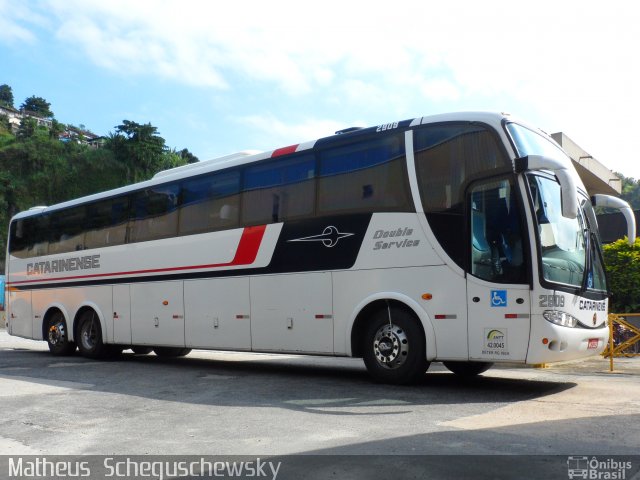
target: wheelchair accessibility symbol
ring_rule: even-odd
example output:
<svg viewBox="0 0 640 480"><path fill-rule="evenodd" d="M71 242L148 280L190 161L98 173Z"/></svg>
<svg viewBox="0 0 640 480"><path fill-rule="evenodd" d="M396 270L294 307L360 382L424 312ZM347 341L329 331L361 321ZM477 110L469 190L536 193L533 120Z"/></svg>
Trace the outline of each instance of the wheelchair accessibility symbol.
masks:
<svg viewBox="0 0 640 480"><path fill-rule="evenodd" d="M491 290L491 307L507 307L507 290Z"/></svg>

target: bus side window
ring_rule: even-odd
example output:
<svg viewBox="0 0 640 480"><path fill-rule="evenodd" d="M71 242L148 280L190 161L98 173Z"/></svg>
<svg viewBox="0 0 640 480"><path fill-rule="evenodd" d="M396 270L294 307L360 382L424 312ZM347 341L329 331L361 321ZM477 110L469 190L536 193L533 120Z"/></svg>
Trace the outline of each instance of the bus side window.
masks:
<svg viewBox="0 0 640 480"><path fill-rule="evenodd" d="M240 196L239 192L240 178L239 170L210 174L185 180L181 185L181 199L179 225L179 235L185 235L238 227Z"/></svg>
<svg viewBox="0 0 640 480"><path fill-rule="evenodd" d="M85 244L84 219L86 218L85 207L84 206L51 213L49 254L66 253L85 249Z"/></svg>
<svg viewBox="0 0 640 480"><path fill-rule="evenodd" d="M129 201L127 196L123 196L99 201L88 205L88 221L87 230L85 236L85 244L87 249L121 245L125 243L128 218L128 203Z"/></svg>
<svg viewBox="0 0 640 480"><path fill-rule="evenodd" d="M520 214L515 199L515 194L512 183L507 180L498 180L474 186L471 193L471 273L480 278L490 281L498 281L504 283L525 283L526 275L523 252Z"/></svg>
<svg viewBox="0 0 640 480"><path fill-rule="evenodd" d="M246 168L244 178L242 215L242 225L251 225L273 223L311 217L314 213L315 191L315 159L313 155L306 154L269 162L257 164Z"/></svg>
<svg viewBox="0 0 640 480"><path fill-rule="evenodd" d="M512 168L510 162L501 149L498 138L488 129L481 125L447 123L417 127L414 132L414 146L416 171L420 193L425 214L436 237L451 259L461 266L466 265L465 254L467 248L464 238L458 233L464 229L465 222L464 211L464 200L468 185L474 178L492 171L497 172L509 172ZM476 211L486 215L487 211L479 203Z"/></svg>
<svg viewBox="0 0 640 480"><path fill-rule="evenodd" d="M28 253L28 234L29 226L32 221L31 217L26 219L20 219L11 223L10 230L9 254L17 258L26 258Z"/></svg>
<svg viewBox="0 0 640 480"><path fill-rule="evenodd" d="M130 225L130 242L138 242L159 239L177 235L178 223L178 210L179 186L175 184L168 184L148 188L133 195Z"/></svg>
<svg viewBox="0 0 640 480"><path fill-rule="evenodd" d="M28 243L27 257L34 257L48 254L49 244L49 239L50 217L47 215L40 215L32 218L32 229L29 234L30 236Z"/></svg>
<svg viewBox="0 0 640 480"><path fill-rule="evenodd" d="M373 139L369 138L357 143L325 149L320 154L320 166L318 186L318 210L320 214L354 213L380 211L412 211L413 205L407 180L404 138L403 134L394 134Z"/></svg>

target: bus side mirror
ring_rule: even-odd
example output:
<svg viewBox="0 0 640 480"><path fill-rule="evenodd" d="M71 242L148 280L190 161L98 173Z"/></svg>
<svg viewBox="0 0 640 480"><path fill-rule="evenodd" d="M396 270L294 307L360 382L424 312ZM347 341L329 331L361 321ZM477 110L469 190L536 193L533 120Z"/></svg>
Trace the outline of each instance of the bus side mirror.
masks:
<svg viewBox="0 0 640 480"><path fill-rule="evenodd" d="M636 227L634 214L629 204L625 201L619 198L613 196L600 194L595 194L591 199L593 206L598 206L619 209L625 218L627 225L627 234L629 245L633 246L635 241Z"/></svg>
<svg viewBox="0 0 640 480"><path fill-rule="evenodd" d="M561 190L561 204L562 216L571 219L577 218L578 207L577 190L573 175L573 167L569 159L564 160L538 155L529 155L515 160L515 169L517 174L529 170L549 170L553 172L557 178L559 182Z"/></svg>

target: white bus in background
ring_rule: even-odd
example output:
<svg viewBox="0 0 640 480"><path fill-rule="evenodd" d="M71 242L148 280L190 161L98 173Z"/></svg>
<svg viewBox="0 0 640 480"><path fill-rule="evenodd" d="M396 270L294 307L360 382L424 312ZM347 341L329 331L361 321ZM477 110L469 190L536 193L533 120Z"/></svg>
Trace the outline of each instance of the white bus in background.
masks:
<svg viewBox="0 0 640 480"><path fill-rule="evenodd" d="M260 154L239 154L165 171L144 182L48 207L36 207L11 219L6 263L8 332L12 335L47 341L53 355L70 354L77 349L86 357L103 357L131 348L135 352L182 357L192 348L362 357L371 375L378 381L405 383L417 380L435 360L461 375L481 374L495 362L546 363L600 354L608 341L606 279L593 207L566 153L545 134L503 114L463 113L424 117L361 129L348 129L333 136ZM629 232L635 232L628 205L616 198L598 196L594 202L621 208L630 220Z"/></svg>

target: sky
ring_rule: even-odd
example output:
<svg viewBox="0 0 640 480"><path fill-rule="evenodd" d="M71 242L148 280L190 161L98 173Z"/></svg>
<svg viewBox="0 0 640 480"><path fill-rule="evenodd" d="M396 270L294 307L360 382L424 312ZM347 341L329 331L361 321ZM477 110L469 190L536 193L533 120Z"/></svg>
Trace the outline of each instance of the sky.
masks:
<svg viewBox="0 0 640 480"><path fill-rule="evenodd" d="M438 113L476 110L507 112L550 133L561 131L607 167L640 180L638 120L640 109L640 13L634 2L574 0L498 1L380 1L338 0L309 1L101 0L0 0L0 83L12 86L16 108L31 94L46 98L57 120L106 135L125 119L155 125L170 148L188 148L203 161L247 149L264 151L330 135L337 130L354 126L369 126Z"/></svg>

